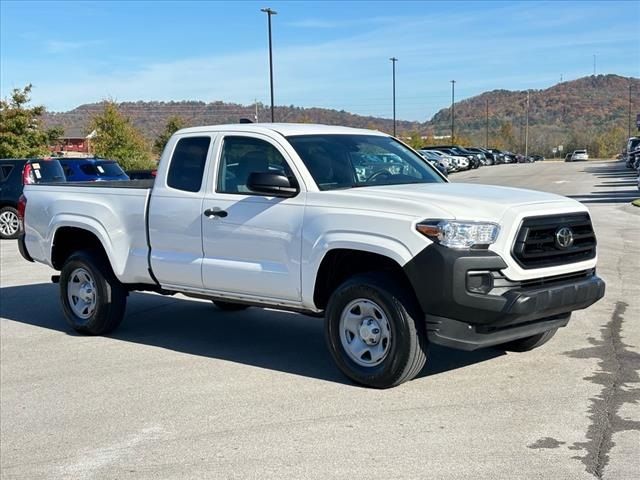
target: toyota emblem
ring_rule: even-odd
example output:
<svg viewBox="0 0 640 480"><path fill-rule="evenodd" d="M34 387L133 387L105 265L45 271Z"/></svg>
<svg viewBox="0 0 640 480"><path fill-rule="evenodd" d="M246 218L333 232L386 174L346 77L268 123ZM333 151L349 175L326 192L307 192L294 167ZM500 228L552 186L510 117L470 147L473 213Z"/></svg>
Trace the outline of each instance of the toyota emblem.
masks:
<svg viewBox="0 0 640 480"><path fill-rule="evenodd" d="M573 231L568 227L561 227L556 231L555 236L556 245L562 249L566 249L572 246L574 242Z"/></svg>

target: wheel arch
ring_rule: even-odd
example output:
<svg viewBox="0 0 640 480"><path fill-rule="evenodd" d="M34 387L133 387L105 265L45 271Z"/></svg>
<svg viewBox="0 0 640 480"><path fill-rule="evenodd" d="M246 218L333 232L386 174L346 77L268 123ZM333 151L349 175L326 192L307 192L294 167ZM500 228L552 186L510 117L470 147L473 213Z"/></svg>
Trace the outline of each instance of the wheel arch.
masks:
<svg viewBox="0 0 640 480"><path fill-rule="evenodd" d="M89 226L85 225L81 226L71 225L58 225L52 236L51 241L50 255L51 265L57 270L61 270L67 259L77 251L86 250L90 250L98 253L104 258L113 270L115 270L110 253L104 245L107 245L102 234Z"/></svg>
<svg viewBox="0 0 640 480"><path fill-rule="evenodd" d="M313 290L313 302L316 309L321 310L326 308L330 297L337 287L349 278L358 274L377 272L382 272L387 274L406 289L415 299L415 292L407 276L400 263L395 258L369 249L359 248L344 248L339 247L330 249L324 254L316 272Z"/></svg>

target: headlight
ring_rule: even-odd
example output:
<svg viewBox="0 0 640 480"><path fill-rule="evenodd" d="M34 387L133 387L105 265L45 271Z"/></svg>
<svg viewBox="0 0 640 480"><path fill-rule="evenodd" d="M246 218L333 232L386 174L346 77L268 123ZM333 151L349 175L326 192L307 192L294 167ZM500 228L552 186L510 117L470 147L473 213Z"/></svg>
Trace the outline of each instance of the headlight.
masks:
<svg viewBox="0 0 640 480"><path fill-rule="evenodd" d="M427 220L416 225L416 229L421 233L433 241L443 246L458 249L468 249L474 247L485 248L496 241L500 228L497 224L484 222L443 220Z"/></svg>

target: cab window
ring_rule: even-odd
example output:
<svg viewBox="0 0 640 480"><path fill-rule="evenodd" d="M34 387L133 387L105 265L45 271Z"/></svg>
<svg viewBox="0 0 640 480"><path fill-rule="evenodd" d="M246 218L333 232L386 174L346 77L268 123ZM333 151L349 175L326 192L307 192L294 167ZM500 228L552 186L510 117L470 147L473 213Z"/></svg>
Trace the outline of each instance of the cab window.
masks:
<svg viewBox="0 0 640 480"><path fill-rule="evenodd" d="M247 186L249 175L254 172L263 173L275 173L285 175L295 184L295 179L292 172L285 159L273 145L265 141L256 138L237 136L228 136L224 139L218 173L217 192L222 193L253 194Z"/></svg>
<svg viewBox="0 0 640 480"><path fill-rule="evenodd" d="M172 188L190 192L197 192L201 189L204 171L211 138L207 137L189 137L180 139L177 143L172 156L167 177L167 185Z"/></svg>

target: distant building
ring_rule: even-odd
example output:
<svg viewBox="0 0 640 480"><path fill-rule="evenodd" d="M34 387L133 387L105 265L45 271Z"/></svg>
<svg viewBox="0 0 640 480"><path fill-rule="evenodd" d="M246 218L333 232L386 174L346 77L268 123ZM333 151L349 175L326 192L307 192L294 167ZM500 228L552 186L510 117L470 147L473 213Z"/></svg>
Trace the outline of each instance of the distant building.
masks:
<svg viewBox="0 0 640 480"><path fill-rule="evenodd" d="M91 141L96 135L96 131L94 130L88 134L84 133L84 130L79 128L67 128L63 136L59 138L57 143L49 148L54 153L61 154L64 156L84 156L92 154Z"/></svg>

